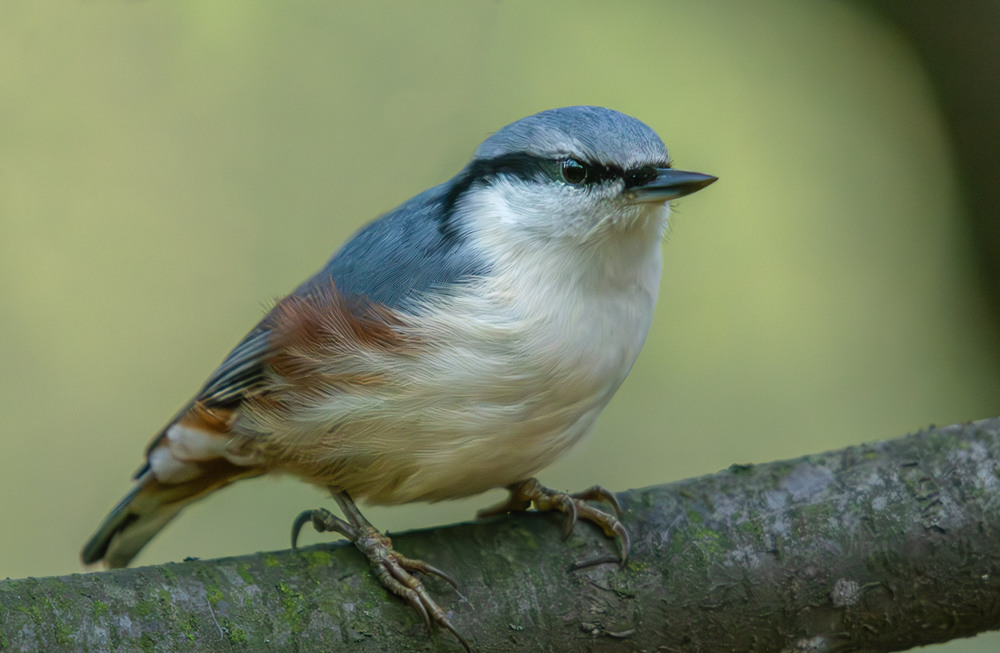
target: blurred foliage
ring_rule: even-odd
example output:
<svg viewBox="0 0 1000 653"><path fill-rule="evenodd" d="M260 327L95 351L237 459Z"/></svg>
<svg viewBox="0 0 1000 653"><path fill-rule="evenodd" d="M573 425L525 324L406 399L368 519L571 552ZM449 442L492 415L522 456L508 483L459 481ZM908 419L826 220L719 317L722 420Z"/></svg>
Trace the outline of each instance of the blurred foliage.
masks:
<svg viewBox="0 0 1000 653"><path fill-rule="evenodd" d="M2 575L46 575L78 571L78 547L126 489L146 443L262 313L265 303L291 289L363 223L458 170L478 143L501 125L548 107L596 103L633 114L661 133L679 167L716 174L722 181L678 204L669 238L658 314L643 356L590 437L541 477L553 487L637 487L717 470L730 464L784 458L1000 412L995 334L972 289L951 147L928 82L907 42L875 17L842 3L624 2L526 2L352 3L296 0L279 3L237 1L54 2L14 0L0 25L0 256L0 423L6 443L0 464ZM232 487L189 510L145 551L139 563L286 548L290 521L299 510L325 504L323 496L300 482L263 480ZM463 519L497 496L441 504L369 509L375 523L394 531Z"/></svg>

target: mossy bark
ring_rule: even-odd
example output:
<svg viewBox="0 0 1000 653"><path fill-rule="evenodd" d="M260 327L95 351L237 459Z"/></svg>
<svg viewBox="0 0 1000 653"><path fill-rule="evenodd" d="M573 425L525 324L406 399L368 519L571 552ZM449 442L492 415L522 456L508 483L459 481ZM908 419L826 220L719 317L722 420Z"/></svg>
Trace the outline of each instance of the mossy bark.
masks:
<svg viewBox="0 0 1000 653"><path fill-rule="evenodd" d="M625 569L613 563L572 571L572 561L612 551L614 544L589 524L580 524L568 540L560 541L557 515L523 514L395 536L397 550L439 566L460 581L460 593L435 577L424 581L477 651L659 650L664 651L895 651L1000 627L1000 418L926 431L911 436L788 461L732 468L711 476L620 493L634 549ZM378 586L352 547L335 544L304 549L88 574L0 581L0 651L100 650L194 651L248 650L461 650L453 637L436 629L428 635L416 612Z"/></svg>

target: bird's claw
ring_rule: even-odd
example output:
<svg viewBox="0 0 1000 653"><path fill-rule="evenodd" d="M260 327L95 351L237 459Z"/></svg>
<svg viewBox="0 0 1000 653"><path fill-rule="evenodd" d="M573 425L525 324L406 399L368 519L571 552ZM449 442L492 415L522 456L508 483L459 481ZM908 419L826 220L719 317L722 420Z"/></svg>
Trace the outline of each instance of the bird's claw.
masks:
<svg viewBox="0 0 1000 653"><path fill-rule="evenodd" d="M294 550L300 530L310 521L318 532L337 532L349 539L370 563L374 574L381 585L404 600L419 613L428 629L434 623L452 633L467 651L471 651L470 645L457 630L442 608L434 601L421 582L411 572L419 572L440 577L457 589L457 583L452 577L441 570L421 560L409 558L395 551L390 538L382 534L363 517L353 502L345 493L335 491L334 495L348 520L339 518L324 508L304 511L297 516L292 525L292 546Z"/></svg>
<svg viewBox="0 0 1000 653"><path fill-rule="evenodd" d="M432 622L452 633L467 651L471 651L469 644L453 625L445 612L429 594L419 579L409 572L416 571L439 576L457 588L456 582L449 576L440 570L422 561L408 558L394 551L390 539L373 530L363 535L361 540L354 543L370 561L376 577L385 588L407 601L422 617L428 629L432 627Z"/></svg>
<svg viewBox="0 0 1000 653"><path fill-rule="evenodd" d="M482 517L527 510L533 504L536 510L562 512L566 517L563 529L563 539L570 535L579 519L587 520L601 527L607 536L616 539L620 544L620 562L623 567L626 562L631 548L629 533L621 522L623 512L619 502L613 494L604 488L596 485L584 491L570 494L556 491L541 485L536 479L532 478L508 487L510 494L506 502L479 512L477 516ZM611 506L613 514L598 509L589 504L593 501L605 502ZM582 565L587 566L606 561L604 556Z"/></svg>

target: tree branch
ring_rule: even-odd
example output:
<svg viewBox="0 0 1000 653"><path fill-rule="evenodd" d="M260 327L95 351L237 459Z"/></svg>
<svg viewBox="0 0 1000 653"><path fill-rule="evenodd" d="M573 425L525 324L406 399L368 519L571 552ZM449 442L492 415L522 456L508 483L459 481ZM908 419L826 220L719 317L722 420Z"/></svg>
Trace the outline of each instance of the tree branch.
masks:
<svg viewBox="0 0 1000 653"><path fill-rule="evenodd" d="M1000 628L1000 418L996 418L793 460L753 466L734 466L718 474L619 494L633 539L633 552L626 569L610 563L570 572L573 560L613 551L613 543L591 525L582 524L562 543L557 515L524 514L394 536L398 550L443 568L460 581L461 594L435 577L424 582L477 650L839 651L844 650L894 651ZM352 547L333 543L304 549L88 574L0 581L0 649L5 651L74 650L341 650L374 651L425 648L461 650L447 632L426 633L416 613L378 586Z"/></svg>

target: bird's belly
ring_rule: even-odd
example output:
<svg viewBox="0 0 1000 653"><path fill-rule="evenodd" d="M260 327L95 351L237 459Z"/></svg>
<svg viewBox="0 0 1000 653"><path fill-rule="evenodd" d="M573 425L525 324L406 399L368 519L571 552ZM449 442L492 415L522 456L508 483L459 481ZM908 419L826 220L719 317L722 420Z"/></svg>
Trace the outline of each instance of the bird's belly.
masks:
<svg viewBox="0 0 1000 653"><path fill-rule="evenodd" d="M365 487L363 493L371 503L402 503L418 500L433 501L474 495L496 487L503 487L530 477L553 462L589 430L606 402L595 398L589 405L545 414L516 415L517 410L502 406L469 407L460 418L465 427L457 430L449 423L448 428L408 434L407 444L398 450L382 452L379 462L391 469L409 469L410 473L404 478L390 475L383 483ZM507 413L509 418L497 419L497 413Z"/></svg>
<svg viewBox="0 0 1000 653"><path fill-rule="evenodd" d="M356 496L374 503L402 503L418 500L432 501L471 495L524 480L555 461L588 432L625 377L641 347L647 325L640 320L624 338L620 315L613 333L592 325L549 340L547 346L535 345L531 353L496 346L444 348L422 360L419 368L396 388L387 390L381 403L369 412L379 419L353 421L332 434L330 453L337 459L352 458L351 464L338 465L340 478L336 484Z"/></svg>

